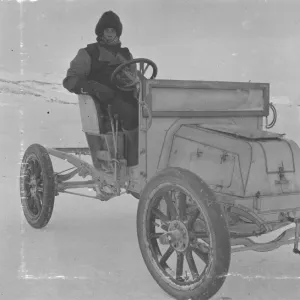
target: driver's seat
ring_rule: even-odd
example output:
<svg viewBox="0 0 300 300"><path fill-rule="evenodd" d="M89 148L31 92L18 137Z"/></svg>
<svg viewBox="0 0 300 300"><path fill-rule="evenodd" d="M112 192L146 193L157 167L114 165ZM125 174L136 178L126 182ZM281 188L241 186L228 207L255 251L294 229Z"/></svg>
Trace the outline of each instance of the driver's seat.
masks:
<svg viewBox="0 0 300 300"><path fill-rule="evenodd" d="M78 96L82 128L84 132L96 135L105 134L112 131L110 119L108 113L108 108L103 105L98 101L91 96L79 94ZM122 130L121 129L121 125L119 121L118 131Z"/></svg>
<svg viewBox="0 0 300 300"><path fill-rule="evenodd" d="M96 168L100 168L104 165L99 160L98 155L99 151L108 151L107 146L105 140L111 140L112 133L111 122L108 113L107 109L96 100L92 96L79 94L78 96L80 112L82 127L82 129L86 136L87 142L91 152L93 163ZM118 132L119 130L118 154L121 158L124 157L124 140L123 133L121 129L121 125L119 121ZM112 150L110 148L110 153Z"/></svg>

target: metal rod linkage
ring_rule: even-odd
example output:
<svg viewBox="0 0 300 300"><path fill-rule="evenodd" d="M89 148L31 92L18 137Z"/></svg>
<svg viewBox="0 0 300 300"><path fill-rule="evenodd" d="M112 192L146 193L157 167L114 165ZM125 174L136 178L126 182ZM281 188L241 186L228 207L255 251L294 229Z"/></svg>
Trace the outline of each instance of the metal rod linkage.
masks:
<svg viewBox="0 0 300 300"><path fill-rule="evenodd" d="M66 189L83 188L95 188L96 186L96 185L95 181L91 180L87 181L76 181L66 182L58 183L58 190L61 191Z"/></svg>

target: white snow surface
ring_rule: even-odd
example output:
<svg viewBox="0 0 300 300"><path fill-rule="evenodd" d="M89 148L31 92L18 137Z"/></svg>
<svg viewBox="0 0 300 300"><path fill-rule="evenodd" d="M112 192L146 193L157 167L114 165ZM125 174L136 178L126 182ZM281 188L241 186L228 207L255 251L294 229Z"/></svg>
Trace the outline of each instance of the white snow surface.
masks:
<svg viewBox="0 0 300 300"><path fill-rule="evenodd" d="M19 179L20 161L25 150L31 143L38 143L47 146L86 146L85 137L81 129L79 110L76 96L63 91L59 82L50 84L35 81L15 82L7 78L0 80L0 183L1 191L0 230L1 234L0 249L0 299L9 300L107 300L125 299L136 300L160 300L171 299L153 280L142 259L138 245L136 230L136 220L137 200L127 195L105 202L78 196L62 194L57 197L52 217L47 227L41 230L32 229L26 222L21 211L19 189ZM292 253L292 245L282 247L272 252L265 253L245 252L232 255L230 273L225 283L217 295L211 299L254 300L258 299L295 300L300 298L300 256ZM281 133L285 126L283 120L289 124L290 135L296 139L298 135L299 122L297 109L285 108L277 125ZM53 158L54 170L63 170L67 165ZM296 111L293 120L290 113ZM267 238L275 237L278 233Z"/></svg>

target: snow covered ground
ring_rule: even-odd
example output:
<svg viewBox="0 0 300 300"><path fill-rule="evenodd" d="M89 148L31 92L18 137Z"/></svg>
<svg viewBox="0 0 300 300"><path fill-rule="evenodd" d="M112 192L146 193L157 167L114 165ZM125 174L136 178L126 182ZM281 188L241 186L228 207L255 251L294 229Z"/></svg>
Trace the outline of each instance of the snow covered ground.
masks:
<svg viewBox="0 0 300 300"><path fill-rule="evenodd" d="M38 143L48 146L86 146L85 137L81 130L80 117L75 95L66 94L59 85L30 81L24 82L0 81L0 180L1 198L0 223L0 299L10 300L113 300L117 299L144 300L159 300L170 299L155 282L147 271L139 251L135 228L137 200L130 196L123 196L105 203L91 199L63 194L57 197L52 218L44 230L35 230L27 224L21 211L18 181L21 158L24 150L32 143ZM299 300L300 290L300 256L292 253L292 246L285 246L277 250L269 253L246 252L233 255L229 275L223 287L213 300L225 299L240 300L270 299L275 300ZM297 109L284 106L280 119L277 124L279 131L289 125L290 135L297 139L299 121ZM64 166L58 160L53 160L55 170L62 170ZM291 113L296 114L291 119Z"/></svg>

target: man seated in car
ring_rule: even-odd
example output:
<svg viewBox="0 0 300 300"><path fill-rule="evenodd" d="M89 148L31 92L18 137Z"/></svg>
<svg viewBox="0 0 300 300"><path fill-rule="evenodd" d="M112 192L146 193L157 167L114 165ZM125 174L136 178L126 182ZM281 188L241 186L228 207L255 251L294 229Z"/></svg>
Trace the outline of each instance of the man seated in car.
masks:
<svg viewBox="0 0 300 300"><path fill-rule="evenodd" d="M66 77L63 81L63 86L72 93L79 94L88 94L105 106L110 103L113 115L117 114L121 122L123 131L127 137L128 146L127 151L127 163L128 167L137 165L138 161L138 101L134 96L134 92L128 92L122 91L112 84L110 79L112 74L118 65L132 59L132 55L128 48L121 46L120 38L123 28L122 24L118 15L112 11L106 11L100 18L95 29L96 38L97 42L87 45L87 47L79 49L77 54L70 64ZM134 77L136 74L136 66L132 64L130 70Z"/></svg>

